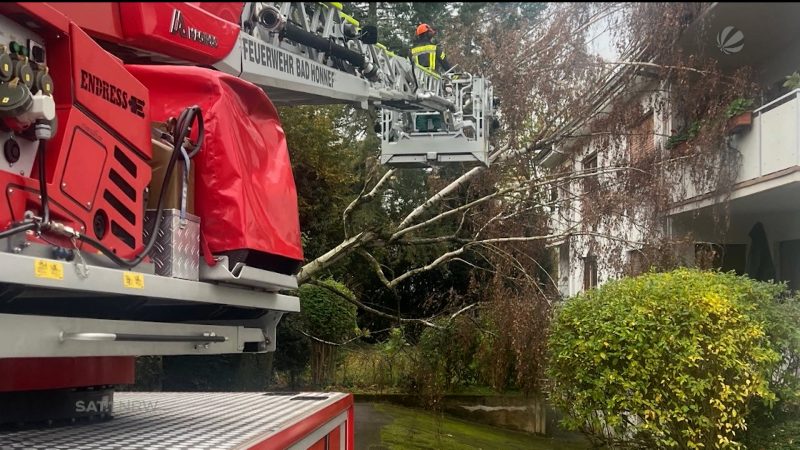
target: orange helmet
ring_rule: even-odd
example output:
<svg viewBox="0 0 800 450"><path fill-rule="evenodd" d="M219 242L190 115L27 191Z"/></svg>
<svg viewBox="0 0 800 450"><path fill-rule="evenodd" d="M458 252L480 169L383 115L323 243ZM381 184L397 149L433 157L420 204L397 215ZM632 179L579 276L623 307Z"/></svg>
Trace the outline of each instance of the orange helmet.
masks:
<svg viewBox="0 0 800 450"><path fill-rule="evenodd" d="M418 26L416 30L416 36L420 36L430 31L431 32L435 31L434 29L427 24L423 23Z"/></svg>

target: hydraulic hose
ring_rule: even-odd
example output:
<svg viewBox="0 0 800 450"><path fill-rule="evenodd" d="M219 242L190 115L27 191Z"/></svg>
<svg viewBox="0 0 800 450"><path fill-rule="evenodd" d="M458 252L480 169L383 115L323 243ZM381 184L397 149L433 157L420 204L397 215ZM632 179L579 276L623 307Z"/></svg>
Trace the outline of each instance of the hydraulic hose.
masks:
<svg viewBox="0 0 800 450"><path fill-rule="evenodd" d="M176 163L181 156L181 148L185 139L190 135L193 123L197 123L198 135L194 150L187 155L192 158L200 151L204 138L204 125L201 111L198 106L192 106L184 110L179 117L176 124L176 133L172 154L165 173L157 205L156 219L154 220L149 239L141 253L132 259L125 259L118 256L111 250L95 239L83 234L78 235L78 239L97 249L116 264L125 268L132 268L142 262L152 249L155 244L160 226L163 219L165 193L168 189Z"/></svg>
<svg viewBox="0 0 800 450"><path fill-rule="evenodd" d="M323 37L308 31L297 25L286 20L278 8L271 6L266 6L259 13L257 19L261 26L267 31L273 33L279 33L280 39L287 39L300 44L305 45L332 56L346 61L361 70L362 74L367 78L374 81L378 79L378 67L369 62L365 56L359 52L351 50L345 46L336 43L331 39Z"/></svg>
<svg viewBox="0 0 800 450"><path fill-rule="evenodd" d="M306 45L315 49L345 60L363 70L366 66L366 60L365 56L340 45L336 44L331 40L317 35L307 31L298 26L287 22L281 32L282 36L295 42Z"/></svg>

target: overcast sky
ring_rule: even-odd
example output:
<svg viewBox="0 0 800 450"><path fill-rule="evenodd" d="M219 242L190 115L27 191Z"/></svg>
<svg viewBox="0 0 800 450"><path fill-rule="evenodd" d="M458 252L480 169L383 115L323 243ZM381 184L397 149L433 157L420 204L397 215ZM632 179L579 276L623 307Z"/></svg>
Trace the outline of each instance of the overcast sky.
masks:
<svg viewBox="0 0 800 450"><path fill-rule="evenodd" d="M599 55L604 59L612 61L614 60L618 60L618 54L612 43L609 28L610 21L606 19L601 19L589 28L589 47L591 52Z"/></svg>

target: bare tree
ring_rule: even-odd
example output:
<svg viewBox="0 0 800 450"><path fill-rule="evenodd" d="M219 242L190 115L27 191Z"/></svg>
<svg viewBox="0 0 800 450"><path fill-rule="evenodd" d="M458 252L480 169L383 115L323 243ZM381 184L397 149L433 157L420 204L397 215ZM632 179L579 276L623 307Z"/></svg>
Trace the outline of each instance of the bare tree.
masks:
<svg viewBox="0 0 800 450"><path fill-rule="evenodd" d="M729 86L744 87L745 77L721 74L714 65L682 55L675 45L678 36L702 11L704 4L610 4L552 4L537 18L492 15L491 7L479 24L454 23L444 34L449 48L462 50L460 55L450 52L452 59L464 69L490 77L499 96L504 127L495 139L490 168L476 167L449 179L443 170L431 172L433 191L400 219L376 228L354 224L353 215L366 205L385 201L385 193L393 188L397 171L373 167L362 188L341 214L345 240L302 267L298 274L299 283L311 282L348 255L357 255L365 260L387 291L393 291L418 275L454 263L465 264L522 287L518 291L538 291L547 299L540 278L544 245L568 236L585 235L607 243L625 240L597 229L591 221L625 219L633 203L654 206L641 234L650 237L658 226L655 219L665 206L663 166L681 160L674 156L637 161L623 158L601 169L541 172L534 158L542 151L555 151L596 141L611 155L635 135L635 115L630 102L645 90L674 83L712 92L683 105L684 109L721 112L731 95L714 97ZM374 250L436 245L443 251L415 267L394 274ZM586 43L596 38L597 28L609 28L619 56L609 62L590 52ZM584 220L554 234L545 219L557 208L564 212L577 207L584 208ZM479 299L469 305L455 304L448 314L453 317L478 309ZM708 148L718 149L711 141L721 137L718 127L708 132ZM399 321L415 321L434 327L433 319L393 317ZM593 189L577 188L585 178L598 180ZM522 250L529 244L538 246L536 255ZM360 303L360 308L376 314L388 315ZM693 161L689 165L697 165L698 155L681 155ZM554 189L562 193L556 199L549 195ZM443 222L453 225L442 235ZM645 242L623 242L644 248ZM547 301L538 306L548 312Z"/></svg>

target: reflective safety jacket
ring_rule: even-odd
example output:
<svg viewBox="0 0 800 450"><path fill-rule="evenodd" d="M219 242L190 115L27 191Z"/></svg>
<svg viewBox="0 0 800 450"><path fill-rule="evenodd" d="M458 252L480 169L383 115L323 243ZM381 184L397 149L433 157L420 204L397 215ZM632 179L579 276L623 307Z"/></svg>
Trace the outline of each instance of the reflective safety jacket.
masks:
<svg viewBox="0 0 800 450"><path fill-rule="evenodd" d="M421 42L410 50L414 60L417 64L433 71L446 71L452 68L446 59L444 49L437 45L430 42Z"/></svg>

